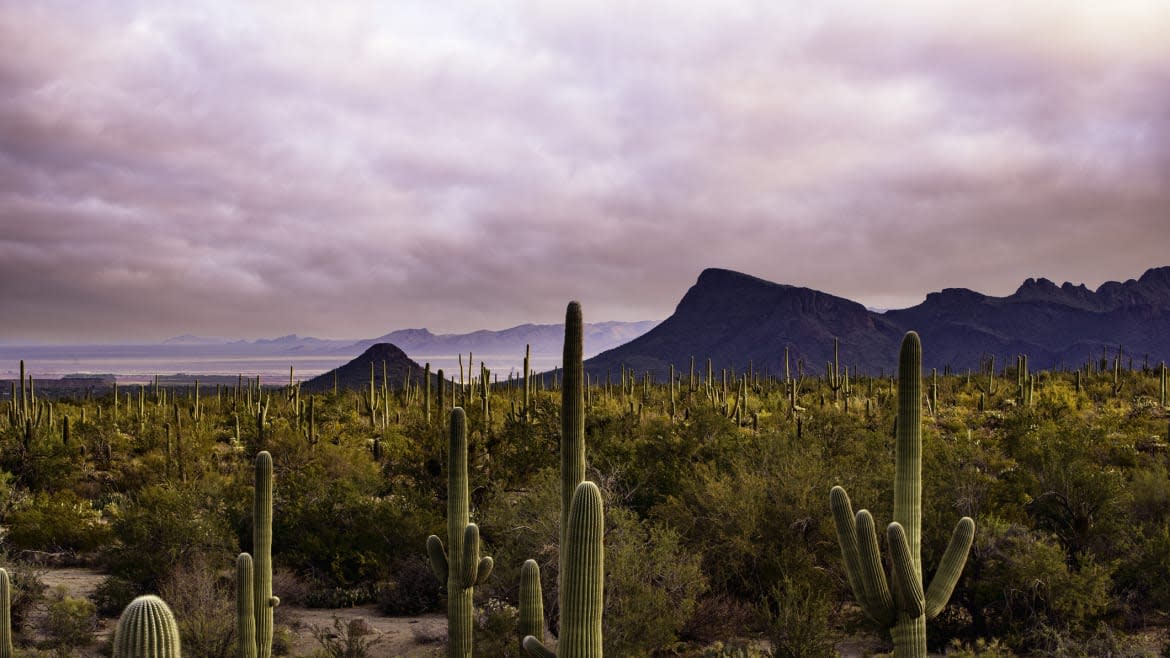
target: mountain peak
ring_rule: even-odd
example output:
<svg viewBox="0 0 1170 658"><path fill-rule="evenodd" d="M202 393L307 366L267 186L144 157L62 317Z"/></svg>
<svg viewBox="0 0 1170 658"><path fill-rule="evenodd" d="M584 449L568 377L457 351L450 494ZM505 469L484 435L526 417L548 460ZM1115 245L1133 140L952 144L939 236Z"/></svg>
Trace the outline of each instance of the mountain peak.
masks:
<svg viewBox="0 0 1170 658"><path fill-rule="evenodd" d="M324 373L305 382L302 387L308 391L322 391L331 390L335 381L340 388L349 389L361 389L369 384L372 363L375 380L379 382L384 375L390 388L400 388L407 377L415 378L421 375L423 368L398 347L392 343L380 342L370 346L357 357L335 369Z"/></svg>

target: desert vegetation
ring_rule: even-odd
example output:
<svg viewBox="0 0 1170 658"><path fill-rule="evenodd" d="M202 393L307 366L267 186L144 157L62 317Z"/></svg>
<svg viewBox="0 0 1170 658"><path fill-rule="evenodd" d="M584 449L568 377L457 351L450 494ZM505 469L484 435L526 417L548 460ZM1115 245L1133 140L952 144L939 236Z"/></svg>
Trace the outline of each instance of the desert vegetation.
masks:
<svg viewBox="0 0 1170 658"><path fill-rule="evenodd" d="M50 401L27 376L12 386L0 437L0 520L10 588L11 641L20 655L70 655L91 643L94 617L116 617L139 596L161 593L172 606L185 657L288 653L289 631L275 602L330 609L374 602L386 616L447 611L459 655L545 655L560 636L560 656L695 656L829 656L847 644L860 653L891 651L913 586L897 576L882 606L867 598L874 569L862 573L837 538L844 518L877 531L872 548L904 575L916 570L924 610L933 618L920 628L930 652L964 655L1170 655L1170 454L1165 367L1129 363L1121 354L1062 370L1030 372L1025 354L1007 365L988 359L977 372L921 372L921 390L900 396L921 415L917 556L905 563L898 531L881 531L900 514L894 483L902 477L894 440L914 421L899 411L899 378L854 371L845 352L829 365L793 362L782 372L760 372L750 364L678 364L666 382L624 368L602 379L581 373L571 308L564 371L503 378L482 368L453 376L394 381L375 363L365 387L306 393L296 383L266 388L244 378L235 387L122 386ZM106 575L91 599L47 592L36 576L48 565L91 565ZM386 655L364 627L320 628L320 656ZM866 516L840 513L837 486L868 509ZM270 455L270 509L259 503ZM34 626L28 612L38 604L52 613ZM941 569L948 593L925 587ZM951 536L970 548L960 561Z"/></svg>

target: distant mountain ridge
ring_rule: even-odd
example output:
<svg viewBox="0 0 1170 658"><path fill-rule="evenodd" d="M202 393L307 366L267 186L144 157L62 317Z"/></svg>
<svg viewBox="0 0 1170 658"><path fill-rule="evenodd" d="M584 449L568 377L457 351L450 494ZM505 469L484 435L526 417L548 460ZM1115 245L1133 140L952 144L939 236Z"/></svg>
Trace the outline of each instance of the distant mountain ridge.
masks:
<svg viewBox="0 0 1170 658"><path fill-rule="evenodd" d="M564 329L562 324L523 324L503 330L480 330L459 334L435 334L425 328L400 329L372 339L341 340L299 336L295 334L252 340L229 340L186 335L171 338L160 343L170 348L274 356L285 355L324 354L347 355L362 351L378 343L391 343L410 355L454 357L471 351L483 354L506 354L521 360L526 345L531 345L532 354L553 355L559 357L562 346ZM593 354L623 344L653 327L657 321L622 322L609 321L585 324L586 353Z"/></svg>
<svg viewBox="0 0 1170 658"><path fill-rule="evenodd" d="M1079 365L1089 358L1115 352L1119 345L1139 363L1148 355L1152 364L1170 358L1170 266L1147 270L1139 279L1104 283L1093 292L1083 285L1057 285L1045 278L1026 280L1012 296L993 297L958 287L930 293L921 305L878 314L853 301L811 289L779 284L725 269L705 269L679 303L673 314L652 330L622 346L603 352L586 362L586 369L598 377L619 370L622 365L661 376L672 365L686 371L692 356L702 360L695 368L705 370L705 358L711 358L716 368L733 367L741 371L751 363L756 369L783 372L785 347L789 348L790 366L795 370L798 360L809 374L820 374L833 356L833 338L839 338L842 364L868 373L893 372L900 337L908 330L918 331L924 344L924 367L975 369L987 356L995 356L999 365L1018 354L1027 354L1036 368Z"/></svg>

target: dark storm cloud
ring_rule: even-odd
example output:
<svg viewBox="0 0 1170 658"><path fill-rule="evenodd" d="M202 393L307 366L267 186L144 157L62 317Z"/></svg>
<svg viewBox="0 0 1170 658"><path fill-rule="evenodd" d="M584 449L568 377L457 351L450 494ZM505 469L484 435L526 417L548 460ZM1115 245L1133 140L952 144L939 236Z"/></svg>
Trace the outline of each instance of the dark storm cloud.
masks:
<svg viewBox="0 0 1170 658"><path fill-rule="evenodd" d="M1088 11L1062 3L897 4L713 3L709 4L509 3L351 5L203 2L178 3L10 3L0 13L0 207L0 339L135 340L176 334L370 336L409 325L454 330L559 320L567 299L581 299L591 320L664 317L703 267L723 266L884 306L908 305L944 285L1006 295L1027 275L1096 284L1164 264L1170 239L1170 49L1158 27L1170 21L1170 9L1136 1Z"/></svg>

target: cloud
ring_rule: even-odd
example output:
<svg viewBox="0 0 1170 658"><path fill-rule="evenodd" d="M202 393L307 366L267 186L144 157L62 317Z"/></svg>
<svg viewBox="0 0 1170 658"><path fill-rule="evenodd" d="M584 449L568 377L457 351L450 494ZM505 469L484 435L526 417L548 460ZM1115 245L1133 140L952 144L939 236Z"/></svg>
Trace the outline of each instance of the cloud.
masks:
<svg viewBox="0 0 1170 658"><path fill-rule="evenodd" d="M1028 275L1095 284L1163 264L1170 239L1170 46L1157 29L1170 18L1165 6L1134 1L1092 9L1060 3L899 3L895 6L839 2L810 7L787 3L461 3L352 4L195 2L180 4L111 2L6 4L0 15L0 194L0 307L6 308L2 339L92 340L161 338L172 334L370 336L410 325L452 330L558 321L566 299L580 298L594 320L665 317L704 266L728 267L780 282L811 286L878 306L907 306L945 285L1004 295Z"/></svg>

